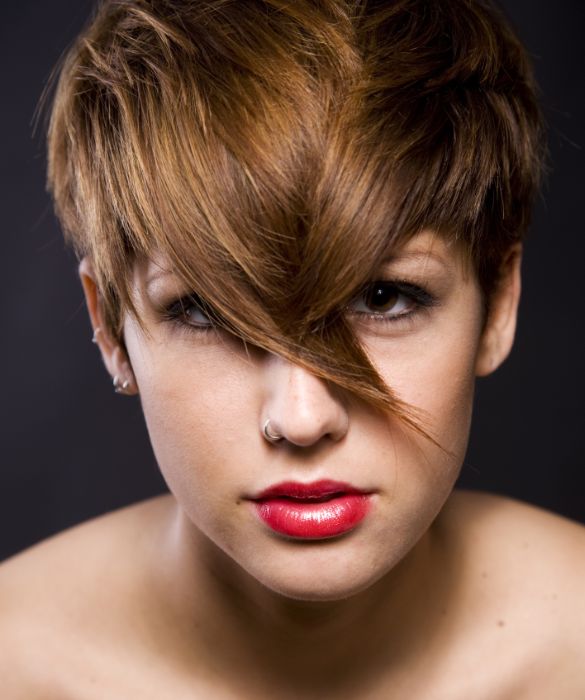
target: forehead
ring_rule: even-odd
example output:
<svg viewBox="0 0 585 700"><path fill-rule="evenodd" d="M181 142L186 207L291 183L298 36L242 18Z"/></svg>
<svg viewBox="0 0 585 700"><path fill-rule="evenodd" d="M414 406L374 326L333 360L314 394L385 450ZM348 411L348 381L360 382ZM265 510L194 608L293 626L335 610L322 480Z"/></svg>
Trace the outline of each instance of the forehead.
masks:
<svg viewBox="0 0 585 700"><path fill-rule="evenodd" d="M398 263L412 261L424 266L438 264L448 267L454 267L464 259L463 248L454 240L441 235L437 232L432 230L425 230L412 236L402 245L389 251L382 259L381 263Z"/></svg>
<svg viewBox="0 0 585 700"><path fill-rule="evenodd" d="M441 235L435 231L425 230L414 235L405 243L397 249L392 249L380 259L380 265L415 265L423 274L425 269L431 269L440 266L449 270L454 273L459 269L465 277L469 272L463 245L451 238ZM138 260L135 265L134 272L134 280L138 287L146 289L158 283L174 281L179 283L180 277L169 258L163 251L156 251L151 257Z"/></svg>

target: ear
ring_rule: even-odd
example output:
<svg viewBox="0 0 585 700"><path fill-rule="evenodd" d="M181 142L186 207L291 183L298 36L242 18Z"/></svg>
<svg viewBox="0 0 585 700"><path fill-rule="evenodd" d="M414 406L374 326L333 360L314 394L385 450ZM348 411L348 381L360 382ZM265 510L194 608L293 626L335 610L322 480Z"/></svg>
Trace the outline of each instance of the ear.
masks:
<svg viewBox="0 0 585 700"><path fill-rule="evenodd" d="M120 344L111 335L107 329L103 309L102 298L97 283L97 279L92 262L88 257L84 257L79 264L79 273L94 334L93 339L99 348L105 365L112 378L116 392L129 395L138 393L138 387L127 354Z"/></svg>
<svg viewBox="0 0 585 700"><path fill-rule="evenodd" d="M492 295L487 319L480 341L476 363L476 376L487 376L498 368L508 356L512 348L515 335L518 308L521 290L521 270L522 248L521 244L516 244L510 250L503 264L501 276L498 284Z"/></svg>

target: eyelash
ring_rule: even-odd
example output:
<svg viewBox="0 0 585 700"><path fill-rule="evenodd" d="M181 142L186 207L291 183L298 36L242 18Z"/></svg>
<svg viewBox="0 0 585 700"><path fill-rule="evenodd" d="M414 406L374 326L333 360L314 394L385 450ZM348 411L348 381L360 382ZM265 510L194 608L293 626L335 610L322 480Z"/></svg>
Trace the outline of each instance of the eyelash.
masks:
<svg viewBox="0 0 585 700"><path fill-rule="evenodd" d="M438 304L438 299L426 289L407 280L395 280L376 280L367 285L355 299L345 309L349 315L377 323L398 323L412 321L420 313ZM363 300L366 294L379 286L385 287L386 291L394 292L408 300L409 306L408 310L392 314L384 312L367 312L351 311L350 305Z"/></svg>
<svg viewBox="0 0 585 700"><path fill-rule="evenodd" d="M164 321L169 322L183 331L188 332L207 333L216 329L216 324L213 320L214 315L212 310L207 310L205 305L197 295L191 294L174 301L162 309L161 316ZM210 320L210 323L204 324L197 324L187 321L186 319L190 306L199 311Z"/></svg>
<svg viewBox="0 0 585 700"><path fill-rule="evenodd" d="M438 304L438 298L422 287L406 280L375 280L366 286L345 308L346 313L361 320L370 321L377 323L398 323L411 321L420 313ZM187 295L165 306L161 313L163 320L172 323L186 332L207 333L217 329L217 321L214 322L214 311L196 295ZM384 312L367 312L351 310L351 305L363 300L366 294L378 286L384 286L387 291L393 291L406 298L410 306L408 310L392 315L388 315ZM187 321L187 313L191 307L209 318L210 322L205 324L198 324Z"/></svg>

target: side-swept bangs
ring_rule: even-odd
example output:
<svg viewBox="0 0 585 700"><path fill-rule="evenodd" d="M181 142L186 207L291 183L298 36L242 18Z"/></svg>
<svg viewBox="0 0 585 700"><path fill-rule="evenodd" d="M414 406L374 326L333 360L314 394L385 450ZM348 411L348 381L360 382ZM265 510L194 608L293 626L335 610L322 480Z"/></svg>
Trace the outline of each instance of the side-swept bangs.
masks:
<svg viewBox="0 0 585 700"><path fill-rule="evenodd" d="M525 50L497 13L482 3L465 0L334 0L286 2L279 0L110 0L103 2L61 66L49 127L49 184L66 236L79 255L93 258L110 332L121 339L124 313L136 313L132 290L135 260L162 254L185 286L210 304L229 330L254 345L282 355L378 407L396 412L409 426L423 433L419 419L387 387L367 358L342 311L373 275L382 256L426 228L458 241L473 264L487 299L507 250L524 235L538 182L542 155L540 116Z"/></svg>

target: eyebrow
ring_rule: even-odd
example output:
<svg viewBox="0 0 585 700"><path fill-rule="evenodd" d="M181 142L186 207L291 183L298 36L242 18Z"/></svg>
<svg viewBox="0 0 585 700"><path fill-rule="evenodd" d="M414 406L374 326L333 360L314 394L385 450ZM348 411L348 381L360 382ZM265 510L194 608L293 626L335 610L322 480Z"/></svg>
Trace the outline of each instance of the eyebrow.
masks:
<svg viewBox="0 0 585 700"><path fill-rule="evenodd" d="M396 263L404 260L408 261L411 260L415 262L421 260L426 262L430 259L444 267L451 267L445 258L441 255L433 250L414 249L397 253L391 253L382 259L381 264L387 264ZM146 278L145 287L149 288L152 283L160 279L167 277L174 276L172 270L158 268Z"/></svg>
<svg viewBox="0 0 585 700"><path fill-rule="evenodd" d="M145 286L148 288L153 282L164 277L173 276L173 272L170 270L166 270L162 268L157 268L153 273L148 276L145 282Z"/></svg>
<svg viewBox="0 0 585 700"><path fill-rule="evenodd" d="M398 263L402 261L422 261L426 262L430 260L435 262L446 268L452 267L451 266L450 262L443 256L439 253L432 250L413 249L401 252L388 254L381 262L384 264Z"/></svg>

